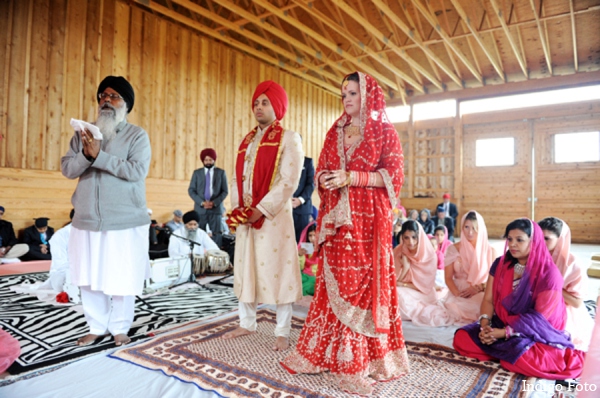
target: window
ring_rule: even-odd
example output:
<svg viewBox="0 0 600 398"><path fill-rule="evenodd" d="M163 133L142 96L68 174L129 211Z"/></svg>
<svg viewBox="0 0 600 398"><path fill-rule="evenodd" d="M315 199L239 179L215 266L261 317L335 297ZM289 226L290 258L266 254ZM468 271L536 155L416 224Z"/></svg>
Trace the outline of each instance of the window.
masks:
<svg viewBox="0 0 600 398"><path fill-rule="evenodd" d="M456 117L456 100L452 99L451 100L447 100L435 102L420 103L413 106L413 119L414 121L434 119Z"/></svg>
<svg viewBox="0 0 600 398"><path fill-rule="evenodd" d="M386 113L391 123L397 123L408 122L410 115L410 110L411 112L410 106L396 106L392 107L386 107Z"/></svg>
<svg viewBox="0 0 600 398"><path fill-rule="evenodd" d="M512 137L508 137L504 138L482 139L476 141L476 167L495 166L511 166L515 164L514 157L515 157L514 138Z"/></svg>
<svg viewBox="0 0 600 398"><path fill-rule="evenodd" d="M595 162L600 161L600 132L583 132L560 134L554 135L554 159L555 163L590 162Z"/></svg>
<svg viewBox="0 0 600 398"><path fill-rule="evenodd" d="M600 99L600 86L594 84L593 86L581 87L567 89L553 90L540 92L499 97L476 100L464 101L460 103L460 114L462 115L475 113L514 109L518 109L530 107L584 101Z"/></svg>

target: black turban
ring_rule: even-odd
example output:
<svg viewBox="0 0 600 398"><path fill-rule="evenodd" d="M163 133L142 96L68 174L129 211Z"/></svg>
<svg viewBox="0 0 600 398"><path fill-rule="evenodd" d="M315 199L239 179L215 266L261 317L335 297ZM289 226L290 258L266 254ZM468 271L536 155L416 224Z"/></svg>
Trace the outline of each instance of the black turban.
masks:
<svg viewBox="0 0 600 398"><path fill-rule="evenodd" d="M128 113L132 110L135 100L135 96L133 88L129 82L123 77L119 76L107 76L100 84L97 91L97 96L105 91L109 87L116 91L125 101L127 105ZM100 100L98 97L98 103Z"/></svg>
<svg viewBox="0 0 600 398"><path fill-rule="evenodd" d="M183 215L183 220L184 224L186 224L191 221L195 221L199 223L200 218L198 213L197 212L192 210L188 212Z"/></svg>
<svg viewBox="0 0 600 398"><path fill-rule="evenodd" d="M35 226L38 228L48 227L48 222L49 218L44 217L40 217L40 218L35 219Z"/></svg>

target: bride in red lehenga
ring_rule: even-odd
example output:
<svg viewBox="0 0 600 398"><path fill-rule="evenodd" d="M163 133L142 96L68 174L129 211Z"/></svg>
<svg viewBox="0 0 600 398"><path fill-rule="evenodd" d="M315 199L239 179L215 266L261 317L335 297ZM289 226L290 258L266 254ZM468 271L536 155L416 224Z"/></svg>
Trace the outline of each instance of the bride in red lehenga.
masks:
<svg viewBox="0 0 600 398"><path fill-rule="evenodd" d="M386 381L406 374L410 370L399 315L392 248L392 211L399 195L403 179L403 155L397 132L387 118L382 90L373 78L360 72L356 72L345 77L342 84L342 98L344 112L327 133L316 174L321 202L318 221L319 264L314 298L294 352L283 361L282 365L292 373L317 373L329 371L341 389L354 393L369 395L373 390L374 381Z"/></svg>

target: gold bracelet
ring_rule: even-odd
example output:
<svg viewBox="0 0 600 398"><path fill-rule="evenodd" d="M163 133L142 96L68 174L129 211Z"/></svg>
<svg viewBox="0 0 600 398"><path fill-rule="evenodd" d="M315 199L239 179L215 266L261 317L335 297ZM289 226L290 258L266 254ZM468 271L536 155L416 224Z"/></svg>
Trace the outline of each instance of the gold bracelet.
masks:
<svg viewBox="0 0 600 398"><path fill-rule="evenodd" d="M341 186L347 186L351 185L352 179L351 173L350 172L346 172L346 180L345 180L343 185Z"/></svg>

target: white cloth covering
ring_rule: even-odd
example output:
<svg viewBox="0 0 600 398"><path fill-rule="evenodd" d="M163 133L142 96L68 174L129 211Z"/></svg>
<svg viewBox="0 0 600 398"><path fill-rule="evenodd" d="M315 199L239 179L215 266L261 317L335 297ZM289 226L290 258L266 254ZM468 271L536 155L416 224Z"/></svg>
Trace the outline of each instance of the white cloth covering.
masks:
<svg viewBox="0 0 600 398"><path fill-rule="evenodd" d="M286 337L290 336L292 315L293 311L293 306L291 302L286 304L280 304L276 305L276 313L277 323L274 334L278 337ZM257 309L257 303L249 303L239 302L240 327L252 331L256 331L257 327L256 317Z"/></svg>
<svg viewBox="0 0 600 398"><path fill-rule="evenodd" d="M174 231L169 240L168 254L170 258L175 258L184 255L189 255L190 251L189 242L178 237L181 236L190 239L201 244L196 246L195 244L193 254L204 255L207 250L219 250L219 248L214 241L210 238L206 232L199 228L196 231L195 237L189 238L187 229L183 226Z"/></svg>
<svg viewBox="0 0 600 398"><path fill-rule="evenodd" d="M87 322L90 328L90 334L103 335L107 333L114 335L123 334L127 334L133 321L134 313L135 296L131 295L125 296L109 296L100 291L91 290L88 286L80 286L84 314Z"/></svg>
<svg viewBox="0 0 600 398"><path fill-rule="evenodd" d="M150 264L148 255L149 243L148 234L149 224L122 230L96 231L79 230L74 225L71 230L68 250L72 284L79 286L89 286L91 290L100 291L107 295L138 295L142 293L144 281L150 276Z"/></svg>
<svg viewBox="0 0 600 398"><path fill-rule="evenodd" d="M49 281L53 290L59 293L63 291L66 278L69 268L68 245L71 231L71 224L69 224L55 232L49 241L50 245L50 249L52 257L52 261L49 273Z"/></svg>

